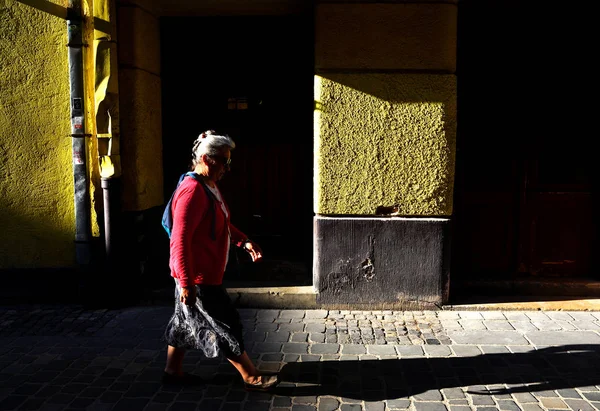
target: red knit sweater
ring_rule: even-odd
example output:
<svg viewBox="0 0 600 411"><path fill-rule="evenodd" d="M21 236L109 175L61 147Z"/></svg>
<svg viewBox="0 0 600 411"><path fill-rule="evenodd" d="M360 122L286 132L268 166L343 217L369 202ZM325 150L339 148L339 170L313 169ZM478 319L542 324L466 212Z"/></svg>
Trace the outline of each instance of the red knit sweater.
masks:
<svg viewBox="0 0 600 411"><path fill-rule="evenodd" d="M220 285L223 279L228 249L227 242L231 241L240 247L247 237L231 223L225 215L219 202L215 200L214 214L210 209L213 200L208 197L201 183L187 176L178 187L172 201L173 227L170 242L170 260L171 276L177 279L182 288L192 284ZM211 218L213 214L215 219L215 228L216 240L211 239ZM227 227L232 235L230 240Z"/></svg>

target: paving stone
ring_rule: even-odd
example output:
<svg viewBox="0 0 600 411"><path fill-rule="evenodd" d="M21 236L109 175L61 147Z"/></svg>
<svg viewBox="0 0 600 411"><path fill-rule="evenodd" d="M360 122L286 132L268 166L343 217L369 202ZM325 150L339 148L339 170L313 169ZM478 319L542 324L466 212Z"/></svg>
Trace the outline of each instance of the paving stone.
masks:
<svg viewBox="0 0 600 411"><path fill-rule="evenodd" d="M392 355L396 357L397 353L394 346L382 345L367 345L366 348L368 353L372 355Z"/></svg>
<svg viewBox="0 0 600 411"><path fill-rule="evenodd" d="M460 318L460 316L459 312L453 311L437 311L436 314L437 318L440 319L455 319Z"/></svg>
<svg viewBox="0 0 600 411"><path fill-rule="evenodd" d="M424 392L414 395L415 400L422 401L441 401L443 400L442 393L438 390L431 389L433 390L428 390Z"/></svg>
<svg viewBox="0 0 600 411"><path fill-rule="evenodd" d="M325 318L327 317L329 312L326 310L306 310L305 313L305 318L309 319L310 318Z"/></svg>
<svg viewBox="0 0 600 411"><path fill-rule="evenodd" d="M596 411L598 410L594 407L588 402L583 400L575 399L564 399L564 401L572 410L585 411Z"/></svg>
<svg viewBox="0 0 600 411"><path fill-rule="evenodd" d="M317 396L295 396L297 397L293 397L292 402L294 404L316 404L318 399Z"/></svg>
<svg viewBox="0 0 600 411"><path fill-rule="evenodd" d="M308 342L315 343L325 343L326 339L326 335L322 333L310 333L308 337Z"/></svg>
<svg viewBox="0 0 600 411"><path fill-rule="evenodd" d="M583 397L587 400L592 401L600 401L600 392L582 392Z"/></svg>
<svg viewBox="0 0 600 411"><path fill-rule="evenodd" d="M568 388L566 389L561 389L557 390L557 393L560 397L567 398L579 399L582 398L580 394L574 389L570 389Z"/></svg>
<svg viewBox="0 0 600 411"><path fill-rule="evenodd" d="M576 311L572 312L568 312L568 313L574 320L579 321L593 321L597 318L593 314L589 312L579 311Z"/></svg>
<svg viewBox="0 0 600 411"><path fill-rule="evenodd" d="M385 411L386 406L384 401L379 401L375 402L365 401L364 406L364 410L367 411Z"/></svg>
<svg viewBox="0 0 600 411"><path fill-rule="evenodd" d="M293 333L291 336L291 342L299 342L304 343L308 341L309 333L299 332L297 333Z"/></svg>
<svg viewBox="0 0 600 411"><path fill-rule="evenodd" d="M489 330L497 331L500 330L509 330L511 331L516 329L511 325L510 321L503 319L505 320L485 320L484 323L485 327Z"/></svg>
<svg viewBox="0 0 600 411"><path fill-rule="evenodd" d="M521 405L522 410L525 411L539 411L544 410L538 404L534 404L530 403L529 404L525 404Z"/></svg>
<svg viewBox="0 0 600 411"><path fill-rule="evenodd" d="M288 342L290 338L290 332L282 331L278 332L267 332L266 339L265 337L265 342L269 343L274 342Z"/></svg>
<svg viewBox="0 0 600 411"><path fill-rule="evenodd" d="M313 354L334 354L339 352L340 350L340 345L338 344L323 344L315 343L317 344L312 344L310 347L310 352Z"/></svg>
<svg viewBox="0 0 600 411"><path fill-rule="evenodd" d="M554 391L548 390L544 390L542 391L536 391L532 393L532 394L538 398L558 397L558 394Z"/></svg>
<svg viewBox="0 0 600 411"><path fill-rule="evenodd" d="M318 410L319 411L332 411L337 410L340 404L340 402L335 398L323 398L323 397L319 399Z"/></svg>
<svg viewBox="0 0 600 411"><path fill-rule="evenodd" d="M243 410L246 411L269 411L272 405L268 402L264 401L262 402L246 402L243 406Z"/></svg>
<svg viewBox="0 0 600 411"><path fill-rule="evenodd" d="M436 402L414 402L414 407L416 411L447 411L447 407L442 403Z"/></svg>
<svg viewBox="0 0 600 411"><path fill-rule="evenodd" d="M473 405L479 406L496 405L495 401L494 400L491 396L483 395L473 395L472 397L472 401Z"/></svg>
<svg viewBox="0 0 600 411"><path fill-rule="evenodd" d="M449 400L454 399L464 399L465 395L461 388L446 388L441 390L441 391L445 398Z"/></svg>
<svg viewBox="0 0 600 411"><path fill-rule="evenodd" d="M455 356L464 357L471 357L480 355L482 352L477 346L467 345L453 345L449 348L457 355Z"/></svg>
<svg viewBox="0 0 600 411"><path fill-rule="evenodd" d="M483 345L485 346L481 346L481 351L485 354L507 354L511 351L507 348L509 347L501 346Z"/></svg>
<svg viewBox="0 0 600 411"><path fill-rule="evenodd" d="M460 399L462 400L456 399L447 400L448 404L451 405L464 406L468 406L469 404L468 400L466 399Z"/></svg>
<svg viewBox="0 0 600 411"><path fill-rule="evenodd" d="M293 405L291 408L292 411L317 411L317 410L316 406L312 405L309 405L299 404L297 405Z"/></svg>
<svg viewBox="0 0 600 411"><path fill-rule="evenodd" d="M532 394L528 393L514 393L512 394L518 404L531 403L536 403L539 401Z"/></svg>
<svg viewBox="0 0 600 411"><path fill-rule="evenodd" d="M252 322L252 323L247 325L243 324L244 325L244 329L253 329L257 332L264 332L275 331L279 328L277 323L267 323L263 322L257 323Z"/></svg>
<svg viewBox="0 0 600 411"><path fill-rule="evenodd" d="M269 343L263 342L265 343L256 343L253 348L253 352L260 354L269 353L277 353L281 352L282 346L284 346L291 343Z"/></svg>
<svg viewBox="0 0 600 411"><path fill-rule="evenodd" d="M510 400L497 400L498 409L500 410L515 411L520 411L521 409L514 401Z"/></svg>
<svg viewBox="0 0 600 411"><path fill-rule="evenodd" d="M395 346L395 348L398 353L401 357L408 357L423 356L424 354L423 348L419 346Z"/></svg>
<svg viewBox="0 0 600 411"><path fill-rule="evenodd" d="M515 331L457 331L449 330L448 335L455 343L460 344L487 345L529 345L528 340L523 337L523 335ZM600 343L600 336L597 336L599 341Z"/></svg>
<svg viewBox="0 0 600 411"><path fill-rule="evenodd" d="M543 408L550 409L570 409L567 405L562 399L558 398L541 398L540 402L542 403Z"/></svg>
<svg viewBox="0 0 600 411"><path fill-rule="evenodd" d="M365 347L361 345L343 345L341 350L342 354L365 354L367 351L366 347Z"/></svg>
<svg viewBox="0 0 600 411"><path fill-rule="evenodd" d="M452 354L450 347L446 346L436 346L426 345L422 347L426 355L433 357L442 357L451 356Z"/></svg>
<svg viewBox="0 0 600 411"><path fill-rule="evenodd" d="M273 403L272 403L274 407L288 407L292 405L292 401L291 398L287 397L279 396L275 396L277 397L273 398Z"/></svg>
<svg viewBox="0 0 600 411"><path fill-rule="evenodd" d="M517 330L523 332L536 331L540 330L531 322L527 321L511 321L511 325Z"/></svg>
<svg viewBox="0 0 600 411"><path fill-rule="evenodd" d="M298 323L280 324L278 329L279 331L296 332L301 332L305 331L304 328L304 324L300 322L301 323Z"/></svg>
<svg viewBox="0 0 600 411"><path fill-rule="evenodd" d="M561 333L545 331L539 331L537 332L529 332L525 334L525 337L537 346L566 345L589 344L600 344L600 334L590 331L576 331L565 333Z"/></svg>

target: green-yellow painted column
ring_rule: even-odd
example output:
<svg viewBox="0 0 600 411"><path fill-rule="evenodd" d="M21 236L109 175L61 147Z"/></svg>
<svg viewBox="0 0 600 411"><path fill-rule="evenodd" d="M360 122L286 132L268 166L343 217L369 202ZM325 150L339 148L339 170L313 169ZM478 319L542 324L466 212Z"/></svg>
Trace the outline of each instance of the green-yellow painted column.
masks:
<svg viewBox="0 0 600 411"><path fill-rule="evenodd" d="M448 300L449 269L449 223L452 211L455 163L457 96L456 65L457 3L451 0L433 3L426 1L357 2L340 0L318 3L316 8L315 49L316 75L314 85L315 106L314 131L315 153L314 285L319 303L329 307L342 308L361 307L407 309L421 308L434 309Z"/></svg>
<svg viewBox="0 0 600 411"><path fill-rule="evenodd" d="M315 181L315 212L326 215L373 215L379 212L413 216L444 216L452 214L452 201L456 128L456 81L453 75L394 74L371 74L323 74L315 77L315 145L316 158Z"/></svg>
<svg viewBox="0 0 600 411"><path fill-rule="evenodd" d="M315 125L315 213L325 215L374 215L378 210L405 216L449 216L452 212L456 125L456 6L455 2L432 4L428 2L359 4L341 2L318 4L316 11L316 28Z"/></svg>

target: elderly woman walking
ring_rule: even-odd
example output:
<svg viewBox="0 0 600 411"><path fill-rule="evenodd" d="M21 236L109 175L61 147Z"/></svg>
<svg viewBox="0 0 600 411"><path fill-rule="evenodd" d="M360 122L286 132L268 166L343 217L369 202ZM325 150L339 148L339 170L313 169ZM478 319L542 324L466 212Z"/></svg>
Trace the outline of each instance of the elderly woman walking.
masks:
<svg viewBox="0 0 600 411"><path fill-rule="evenodd" d="M267 391L279 383L278 375L261 373L255 366L245 350L242 334L242 325L238 314L222 284L231 244L243 248L255 263L263 257L259 246L248 238L230 222L229 210L216 184L230 168L231 152L235 147L233 140L227 136L215 134L212 130L200 134L193 147L193 172L184 174L167 207L166 213L170 213L172 228L170 234L170 262L171 274L175 281L175 310L167 326L165 337L168 345L167 358L163 379L163 383L184 383L190 376L183 372L183 359L187 349L201 350L207 358L214 358L221 354L239 371L247 390Z"/></svg>

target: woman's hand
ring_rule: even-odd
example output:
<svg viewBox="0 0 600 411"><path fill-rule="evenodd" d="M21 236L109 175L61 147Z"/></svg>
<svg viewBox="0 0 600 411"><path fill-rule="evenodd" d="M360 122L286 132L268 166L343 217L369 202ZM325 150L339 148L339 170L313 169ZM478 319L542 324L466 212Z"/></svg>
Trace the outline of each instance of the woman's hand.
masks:
<svg viewBox="0 0 600 411"><path fill-rule="evenodd" d="M250 256L253 262L261 261L262 257L262 251L259 245L254 242L250 240L246 240L242 247Z"/></svg>
<svg viewBox="0 0 600 411"><path fill-rule="evenodd" d="M180 296L180 302L181 302L189 306L191 306L195 304L196 300L196 289L195 285L191 285L193 286L184 287L182 288Z"/></svg>

